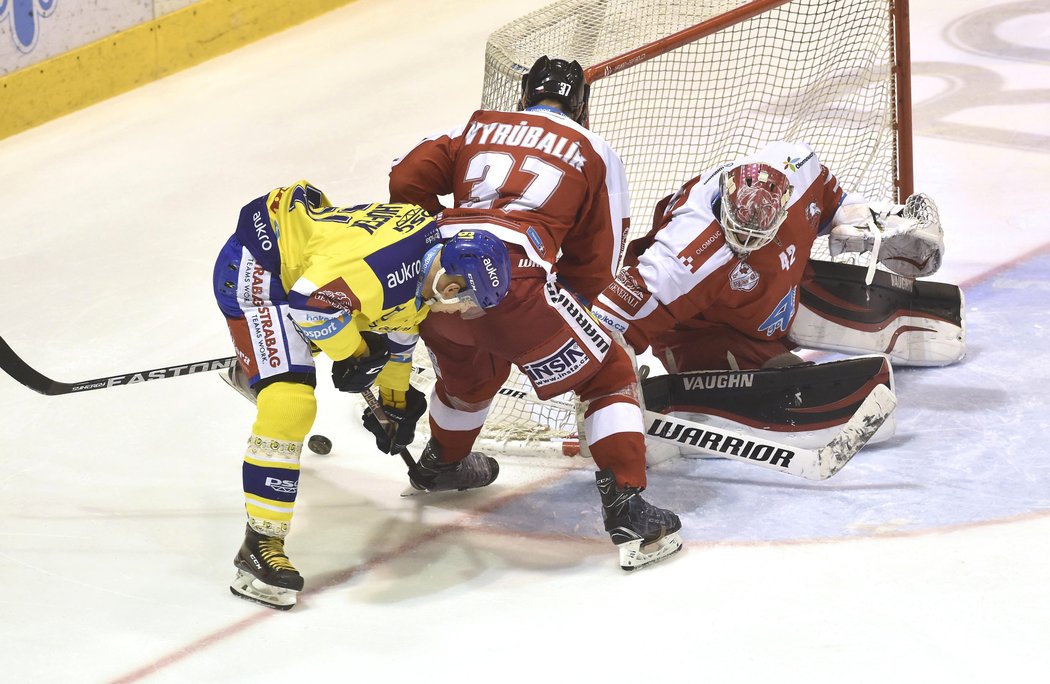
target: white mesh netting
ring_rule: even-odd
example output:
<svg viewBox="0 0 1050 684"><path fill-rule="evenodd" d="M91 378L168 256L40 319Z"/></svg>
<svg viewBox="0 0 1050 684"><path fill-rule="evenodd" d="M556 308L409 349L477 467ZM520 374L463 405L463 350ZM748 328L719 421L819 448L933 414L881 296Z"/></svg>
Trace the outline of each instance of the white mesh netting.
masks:
<svg viewBox="0 0 1050 684"><path fill-rule="evenodd" d="M655 203L701 172L778 140L807 141L847 189L873 199L898 199L898 156L895 55L894 0L751 0L562 0L512 22L489 36L486 57L482 108L515 110L522 76L540 55L579 60L591 81L590 128L608 140L625 162L631 191L632 238L648 232ZM506 440L508 434L542 440L573 435L576 412L570 395L555 402L541 402L533 396L526 379L515 372L490 414L484 437ZM719 29L665 52L666 46L691 33L705 33L717 23ZM824 242L815 246L814 258L829 258Z"/></svg>
<svg viewBox="0 0 1050 684"><path fill-rule="evenodd" d="M591 128L608 140L626 164L632 197L632 236L648 231L656 202L707 168L752 152L773 140L807 141L847 188L873 199L896 199L897 160L894 32L890 0L793 0L661 55L608 75L597 66L739 8L766 3L725 0L562 0L502 27L488 39L482 108L514 109L520 95L520 77L543 54L578 60L587 70L591 84Z"/></svg>
<svg viewBox="0 0 1050 684"><path fill-rule="evenodd" d="M577 433L577 403L572 393L544 401L537 398L527 377L514 368L493 401L489 416L479 437L478 448L488 453L565 456L575 456L580 451ZM437 379L430 358L421 342L415 351L412 384L428 396ZM430 429L425 415L418 425L425 438Z"/></svg>

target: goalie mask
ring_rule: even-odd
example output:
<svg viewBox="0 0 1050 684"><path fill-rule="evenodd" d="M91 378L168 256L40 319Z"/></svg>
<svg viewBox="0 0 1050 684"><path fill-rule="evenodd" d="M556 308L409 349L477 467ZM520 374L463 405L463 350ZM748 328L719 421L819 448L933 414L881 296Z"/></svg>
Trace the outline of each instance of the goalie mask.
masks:
<svg viewBox="0 0 1050 684"><path fill-rule="evenodd" d="M588 106L590 85L586 83L583 70L578 61L569 62L562 59L553 59L543 56L538 59L528 73L522 76L522 93L519 105L519 110L530 107L545 99L553 99L561 103L568 115L576 122L586 127L588 123Z"/></svg>
<svg viewBox="0 0 1050 684"><path fill-rule="evenodd" d="M723 173L720 180L721 198L721 213L720 220L726 240L735 251L745 254L763 247L774 239L787 214L787 208L793 189L786 176L780 171L764 163L750 163L733 168Z"/></svg>
<svg viewBox="0 0 1050 684"><path fill-rule="evenodd" d="M505 244L490 233L482 230L461 230L444 244L440 252L441 266L433 282L438 283L442 274L460 277L466 280L466 287L455 296L446 299L436 292L431 302L447 304L467 304L460 314L463 319L470 319L484 315L484 310L497 306L505 297L509 289L511 268L509 255Z"/></svg>

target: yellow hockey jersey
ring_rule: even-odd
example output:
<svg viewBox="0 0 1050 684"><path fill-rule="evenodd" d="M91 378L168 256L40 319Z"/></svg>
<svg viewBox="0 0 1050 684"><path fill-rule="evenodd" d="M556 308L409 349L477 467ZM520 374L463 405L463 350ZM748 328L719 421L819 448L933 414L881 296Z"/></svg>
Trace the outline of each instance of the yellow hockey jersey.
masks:
<svg viewBox="0 0 1050 684"><path fill-rule="evenodd" d="M362 343L361 330L389 334L392 357L399 367L391 379L390 366L381 373L378 384L394 389L407 389L412 350L418 335L418 326L430 310L416 295L423 255L441 240L434 219L420 207L407 204L365 204L347 208L333 207L324 193L302 180L290 186L276 189L243 207L237 229L239 240L267 270L278 275L289 300L291 318L304 336L336 361L352 356Z"/></svg>

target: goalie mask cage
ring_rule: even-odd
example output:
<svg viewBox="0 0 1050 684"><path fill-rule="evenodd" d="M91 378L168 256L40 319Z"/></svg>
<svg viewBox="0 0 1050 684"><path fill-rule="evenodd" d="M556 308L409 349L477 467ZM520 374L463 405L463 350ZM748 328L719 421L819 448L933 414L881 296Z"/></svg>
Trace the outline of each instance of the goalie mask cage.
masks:
<svg viewBox="0 0 1050 684"><path fill-rule="evenodd" d="M591 85L590 128L605 138L624 160L631 193L632 239L649 231L656 202L705 170L753 152L772 141L807 141L848 191L861 193L870 200L904 199L912 192L910 85L907 0L562 0L507 24L490 36L486 51L482 109L516 110L523 76L541 54L580 62ZM478 447L498 452L572 451L576 418L571 395L554 402L541 402L532 394L526 379L515 371L494 404ZM826 241L817 241L812 258L829 259ZM425 387L432 377L415 377Z"/></svg>

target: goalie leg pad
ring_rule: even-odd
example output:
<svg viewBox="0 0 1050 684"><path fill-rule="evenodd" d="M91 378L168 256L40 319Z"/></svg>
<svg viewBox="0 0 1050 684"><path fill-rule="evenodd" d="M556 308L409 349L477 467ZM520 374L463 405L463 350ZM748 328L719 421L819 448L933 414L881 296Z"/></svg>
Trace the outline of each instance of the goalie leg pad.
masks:
<svg viewBox="0 0 1050 684"><path fill-rule="evenodd" d="M789 332L789 340L800 346L852 354L885 353L896 364L906 366L940 366L952 364L962 359L965 353L965 332L964 299L962 291L955 285L925 281L919 281L878 270L870 287L864 284L865 268L852 265L811 260L800 288L800 306Z"/></svg>
<svg viewBox="0 0 1050 684"><path fill-rule="evenodd" d="M757 430L775 432L779 440L806 448L818 448L827 442L855 413L872 390L879 384L893 390L892 368L884 356L869 356L833 362L749 371L700 371L647 378L643 383L646 409L667 415L674 414L700 423L748 432ZM894 432L894 422L891 415L870 441L875 442L890 438ZM682 453L692 455L699 451L682 446Z"/></svg>

